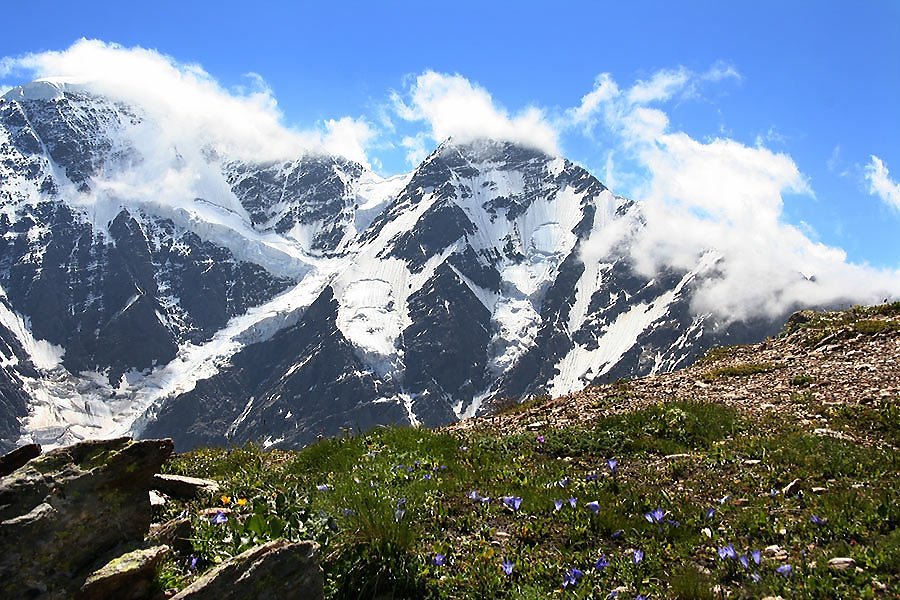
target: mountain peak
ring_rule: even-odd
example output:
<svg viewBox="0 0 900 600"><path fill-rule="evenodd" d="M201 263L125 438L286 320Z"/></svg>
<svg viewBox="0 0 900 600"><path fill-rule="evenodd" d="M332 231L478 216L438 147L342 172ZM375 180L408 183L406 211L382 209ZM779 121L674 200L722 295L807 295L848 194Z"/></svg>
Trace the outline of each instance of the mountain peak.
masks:
<svg viewBox="0 0 900 600"><path fill-rule="evenodd" d="M65 93L76 92L83 92L87 89L85 83L79 80L63 78L48 78L33 81L11 89L1 97L5 100L10 101L52 100L64 97Z"/></svg>

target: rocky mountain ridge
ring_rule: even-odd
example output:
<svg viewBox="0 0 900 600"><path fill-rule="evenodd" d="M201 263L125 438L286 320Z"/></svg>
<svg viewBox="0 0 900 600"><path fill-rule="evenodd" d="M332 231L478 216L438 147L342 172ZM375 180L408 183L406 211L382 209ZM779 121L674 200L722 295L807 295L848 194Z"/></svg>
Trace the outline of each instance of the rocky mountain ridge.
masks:
<svg viewBox="0 0 900 600"><path fill-rule="evenodd" d="M698 257L695 269L641 275L628 259L629 237L643 225L640 206L615 195L584 169L563 158L499 141L442 144L411 173L385 180L353 161L315 153L273 163L238 160L202 143L162 149L146 145L158 125L140 109L91 92L89 87L42 81L8 92L0 104L0 289L7 310L0 312L0 336L7 341L0 392L3 447L34 440L49 445L130 433L174 437L180 447L253 441L288 447L307 444L318 436L387 423L440 425L480 413L493 401L545 393L560 396L593 382L666 371L689 363L712 343L758 340L776 327L769 321L727 323L691 309L693 295L706 278L717 277L720 259L713 250Z"/></svg>

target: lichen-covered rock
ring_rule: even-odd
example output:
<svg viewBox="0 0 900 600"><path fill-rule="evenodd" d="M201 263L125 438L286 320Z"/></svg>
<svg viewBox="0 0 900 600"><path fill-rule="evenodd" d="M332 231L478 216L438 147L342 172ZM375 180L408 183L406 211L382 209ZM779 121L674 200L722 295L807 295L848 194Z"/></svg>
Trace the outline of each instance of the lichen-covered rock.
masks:
<svg viewBox="0 0 900 600"><path fill-rule="evenodd" d="M319 546L313 541L295 542L276 540L247 551L219 565L174 596L171 600L320 600L324 598L324 575L318 560Z"/></svg>
<svg viewBox="0 0 900 600"><path fill-rule="evenodd" d="M114 598L118 600L144 600L150 596L157 567L169 552L169 548L165 545L136 550L113 559L88 577L76 596L76 600L104 600Z"/></svg>
<svg viewBox="0 0 900 600"><path fill-rule="evenodd" d="M172 497L183 499L192 499L204 495L212 495L216 494L221 490L217 482L207 479L165 474L155 474L154 479L155 489Z"/></svg>
<svg viewBox="0 0 900 600"><path fill-rule="evenodd" d="M0 598L71 598L92 571L113 557L114 550L141 544L152 520L148 492L153 486L153 476L173 450L172 440L153 440L133 441L127 437L119 439L85 442L45 453L0 480Z"/></svg>
<svg viewBox="0 0 900 600"><path fill-rule="evenodd" d="M177 552L190 553L192 548L190 540L192 533L192 526L190 517L183 517L170 520L164 523L151 525L150 531L147 536L147 540L152 543L167 545Z"/></svg>

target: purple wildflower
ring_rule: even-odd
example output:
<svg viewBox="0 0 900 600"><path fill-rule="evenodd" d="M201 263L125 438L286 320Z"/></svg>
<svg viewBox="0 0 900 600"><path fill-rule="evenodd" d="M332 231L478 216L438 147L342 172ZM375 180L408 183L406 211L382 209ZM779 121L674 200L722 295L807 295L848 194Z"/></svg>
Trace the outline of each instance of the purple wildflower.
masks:
<svg viewBox="0 0 900 600"><path fill-rule="evenodd" d="M567 487L570 482L570 478L568 477L564 477L563 479L559 480L556 484L558 487L563 488Z"/></svg>
<svg viewBox="0 0 900 600"><path fill-rule="evenodd" d="M810 520L814 525L821 526L826 524L827 520L823 519L817 515L813 514L810 518Z"/></svg>
<svg viewBox="0 0 900 600"><path fill-rule="evenodd" d="M644 595L640 594L635 597L635 600L646 600L646 598Z"/></svg>
<svg viewBox="0 0 900 600"><path fill-rule="evenodd" d="M747 555L745 554L739 556L739 561L744 568L749 568L749 560Z"/></svg>
<svg viewBox="0 0 900 600"><path fill-rule="evenodd" d="M506 559L501 563L501 567L504 572L507 576L511 575L513 573L514 563L508 559Z"/></svg>
<svg viewBox="0 0 900 600"><path fill-rule="evenodd" d="M355 511L349 508L343 508L342 512L344 516L351 516L355 514Z"/></svg>
<svg viewBox="0 0 900 600"><path fill-rule="evenodd" d="M398 522L403 519L406 513L405 506L407 501L404 497L396 501L395 520Z"/></svg>
<svg viewBox="0 0 900 600"><path fill-rule="evenodd" d="M445 555L438 553L433 557L432 562L433 566L443 566L445 563Z"/></svg>
<svg viewBox="0 0 900 600"><path fill-rule="evenodd" d="M572 508L575 508L577 505L577 501L575 497L570 497L568 500L569 503Z"/></svg>
<svg viewBox="0 0 900 600"><path fill-rule="evenodd" d="M199 558L195 556L191 556L189 559L189 564L188 568L192 571L196 571L198 567L199 562Z"/></svg>
<svg viewBox="0 0 900 600"><path fill-rule="evenodd" d="M554 509L557 513L561 509L564 504L564 500L560 499L556 499L555 501L554 499Z"/></svg>
<svg viewBox="0 0 900 600"><path fill-rule="evenodd" d="M586 506L593 514L597 514L600 510L600 506L598 501L591 501L586 504Z"/></svg>
<svg viewBox="0 0 900 600"><path fill-rule="evenodd" d="M737 557L737 554L731 543L727 545L718 549L718 554L720 559L724 559L728 558L733 559Z"/></svg>
<svg viewBox="0 0 900 600"><path fill-rule="evenodd" d="M522 502L522 498L515 496L506 496L502 498L503 504L509 508L514 511L518 511Z"/></svg>
<svg viewBox="0 0 900 600"><path fill-rule="evenodd" d="M591 473L587 475L586 474L585 481L589 482L593 481L597 481L598 477L599 476L595 473Z"/></svg>
<svg viewBox="0 0 900 600"><path fill-rule="evenodd" d="M538 435L536 439L539 444L544 444L545 442L545 437L542 435Z"/></svg>
<svg viewBox="0 0 900 600"><path fill-rule="evenodd" d="M601 555L597 560L595 564L595 569L601 570L607 567L610 563L608 559L607 559L605 555Z"/></svg>
<svg viewBox="0 0 900 600"><path fill-rule="evenodd" d="M618 466L618 462L615 458L611 458L607 460L607 465L611 473L615 474L617 470Z"/></svg>
<svg viewBox="0 0 900 600"><path fill-rule="evenodd" d="M776 572L786 578L790 576L792 571L792 566L789 564L783 564L776 569Z"/></svg>
<svg viewBox="0 0 900 600"><path fill-rule="evenodd" d="M750 575L750 579L755 583L759 583L761 580L761 576L757 573L755 572Z"/></svg>
<svg viewBox="0 0 900 600"><path fill-rule="evenodd" d="M423 475L423 479L426 480L431 480L432 478L432 474L428 473L427 473Z"/></svg>
<svg viewBox="0 0 900 600"><path fill-rule="evenodd" d="M706 512L706 519L709 520L713 518L717 511L713 508L708 508Z"/></svg>
<svg viewBox="0 0 900 600"><path fill-rule="evenodd" d="M617 530L610 535L611 539L618 539L623 536L624 532L624 530Z"/></svg>
<svg viewBox="0 0 900 600"><path fill-rule="evenodd" d="M645 514L644 517L648 522L658 524L662 522L665 515L665 511L658 507L652 511Z"/></svg>
<svg viewBox="0 0 900 600"><path fill-rule="evenodd" d="M225 523L228 519L227 515L222 511L217 511L215 515L210 519L212 523L217 525Z"/></svg>
<svg viewBox="0 0 900 600"><path fill-rule="evenodd" d="M563 579L562 587L565 588L569 586L575 586L580 580L583 576L583 572L577 568L573 568L569 569Z"/></svg>
<svg viewBox="0 0 900 600"><path fill-rule="evenodd" d="M316 485L316 489L321 492L329 491L331 488L331 486L327 484Z"/></svg>
<svg viewBox="0 0 900 600"><path fill-rule="evenodd" d="M633 549L632 560L635 565L639 564L644 558L644 552L639 549Z"/></svg>
<svg viewBox="0 0 900 600"><path fill-rule="evenodd" d="M761 551L759 550L753 550L750 554L755 564L759 565L761 561Z"/></svg>
<svg viewBox="0 0 900 600"><path fill-rule="evenodd" d="M480 495L476 490L473 490L467 493L467 497L472 500L481 500L482 497Z"/></svg>

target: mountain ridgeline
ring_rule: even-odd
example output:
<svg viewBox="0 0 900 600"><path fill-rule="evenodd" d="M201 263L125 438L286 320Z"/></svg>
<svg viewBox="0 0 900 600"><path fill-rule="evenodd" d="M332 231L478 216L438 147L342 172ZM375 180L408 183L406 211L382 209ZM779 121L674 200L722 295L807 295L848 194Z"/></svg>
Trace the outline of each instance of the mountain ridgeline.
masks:
<svg viewBox="0 0 900 600"><path fill-rule="evenodd" d="M648 278L629 262L628 242L642 226L641 206L615 195L585 169L561 157L501 141L445 142L409 174L386 179L345 158L313 153L278 162L240 161L197 143L198 152L173 147L163 167L147 156L144 131L154 125L142 110L94 93L87 87L43 81L12 90L0 100L0 446L8 448L29 440L48 445L130 433L174 438L178 448L257 441L266 446L297 447L347 429L366 430L379 424L444 424L489 411L491 406L534 395L561 396L596 382L669 371L688 364L711 345L759 340L778 329L775 322L719 324L714 315L692 312L692 298L705 278L716 277L720 258L711 250L689 271L670 269ZM184 190L159 184L158 177L194 173Z"/></svg>

